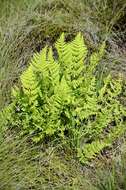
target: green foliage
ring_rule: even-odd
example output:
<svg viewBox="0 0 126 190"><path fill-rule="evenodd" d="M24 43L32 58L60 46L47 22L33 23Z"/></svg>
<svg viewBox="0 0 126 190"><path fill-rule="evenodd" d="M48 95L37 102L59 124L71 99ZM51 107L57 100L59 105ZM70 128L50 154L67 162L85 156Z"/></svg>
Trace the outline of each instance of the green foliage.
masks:
<svg viewBox="0 0 126 190"><path fill-rule="evenodd" d="M86 162L93 158L104 148L111 145L116 138L123 132L125 131L124 118L126 114L125 108L121 104L119 100L119 96L122 90L121 77L116 80L109 75L102 80L98 86L99 80L95 74L98 65L104 54L105 44L104 42L97 52L92 53L90 57L87 57L88 52L86 44L85 44L81 33L78 33L74 40L68 43L65 42L64 32L55 45L58 54L58 58L54 59L52 48L45 47L41 52L34 55L27 70L23 72L20 78L21 80L21 88L16 87L12 90L13 98L11 117L7 121L9 126L17 127L22 130L23 134L31 134L33 141L38 142L45 139L52 138L61 138L65 143L68 139L70 144L76 151L81 162Z"/></svg>

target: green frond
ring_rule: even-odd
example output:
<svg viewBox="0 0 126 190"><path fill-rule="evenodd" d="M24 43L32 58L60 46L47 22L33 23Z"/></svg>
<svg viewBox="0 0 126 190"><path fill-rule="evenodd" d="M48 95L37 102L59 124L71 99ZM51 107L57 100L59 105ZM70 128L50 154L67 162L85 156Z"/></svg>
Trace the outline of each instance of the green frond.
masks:
<svg viewBox="0 0 126 190"><path fill-rule="evenodd" d="M64 49L66 45L65 40L65 36L63 32L60 37L57 41L55 45L56 48L60 59L63 57Z"/></svg>
<svg viewBox="0 0 126 190"><path fill-rule="evenodd" d="M105 95L107 90L108 90L108 86L110 83L112 79L111 80L111 75L109 74L104 80L104 84L100 90L99 91L99 98L98 96L99 100L103 100L104 96Z"/></svg>
<svg viewBox="0 0 126 190"><path fill-rule="evenodd" d="M55 62L55 60L54 59L52 47L50 47L48 51L47 59L49 63L50 64L56 63Z"/></svg>
<svg viewBox="0 0 126 190"><path fill-rule="evenodd" d="M36 55L34 56L32 61L31 62L31 66L33 67L35 71L43 73L43 75L48 75L48 69L47 54L47 47L46 47L44 48L43 48L41 52L39 53L41 54L36 53L38 54L34 54Z"/></svg>
<svg viewBox="0 0 126 190"><path fill-rule="evenodd" d="M58 53L59 58L58 61L60 65L60 77L61 79L64 74L66 70L68 71L69 69L66 69L71 65L72 57L71 59L72 54L71 50L71 46L70 44L65 42L65 39L64 32L57 41L55 45L56 48Z"/></svg>
<svg viewBox="0 0 126 190"><path fill-rule="evenodd" d="M72 53L72 57L74 58L72 58L75 63L82 64L84 63L84 59L86 58L87 52L87 48L84 42L83 35L82 37L81 33L78 33L77 35L71 44Z"/></svg>
<svg viewBox="0 0 126 190"><path fill-rule="evenodd" d="M30 65L33 65L37 70L36 65L38 65L38 62L40 65L40 54L38 53L34 53L33 57L30 63Z"/></svg>
<svg viewBox="0 0 126 190"><path fill-rule="evenodd" d="M110 132L106 138L106 140L105 141L110 143L112 145L113 142L121 136L123 136L126 132L126 122L125 124L119 123L118 126L114 127Z"/></svg>
<svg viewBox="0 0 126 190"><path fill-rule="evenodd" d="M61 81L60 83L59 81L59 86L58 84L56 89L55 87L55 94L58 94L64 101L70 98L71 93L71 89L68 85L65 79L65 77L63 77Z"/></svg>
<svg viewBox="0 0 126 190"><path fill-rule="evenodd" d="M37 99L39 92L40 88L39 87L39 83L35 74L33 70L33 67L32 66L28 66L30 67L25 71L24 72L21 76L20 79L21 77L22 86L24 93L29 97L31 101L35 101Z"/></svg>
<svg viewBox="0 0 126 190"><path fill-rule="evenodd" d="M83 163L87 163L96 157L102 150L110 145L109 143L103 141L97 140L95 141L94 141L90 144L85 144L83 148L83 149L78 151L78 157L80 157L80 162Z"/></svg>
<svg viewBox="0 0 126 190"><path fill-rule="evenodd" d="M58 53L60 64L65 64L65 63L67 60L69 53L69 49L70 51L69 46L65 41L65 37L63 32L62 34L58 40L57 41L55 45L56 48Z"/></svg>
<svg viewBox="0 0 126 190"><path fill-rule="evenodd" d="M69 44L69 48L70 56L69 56L71 60L72 61L68 61L70 62L69 67L67 72L69 76L69 79L67 80L78 80L79 82L79 77L81 77L82 76L84 72L86 67L84 63L84 61L87 55L87 48L84 42L83 37L80 33L78 33L74 40ZM72 81L75 83L73 85L75 86L76 85L76 81Z"/></svg>
<svg viewBox="0 0 126 190"><path fill-rule="evenodd" d="M49 48L48 54L47 55L48 65L49 77L54 85L56 83L59 81L60 67L60 66L57 61L54 60L52 48Z"/></svg>

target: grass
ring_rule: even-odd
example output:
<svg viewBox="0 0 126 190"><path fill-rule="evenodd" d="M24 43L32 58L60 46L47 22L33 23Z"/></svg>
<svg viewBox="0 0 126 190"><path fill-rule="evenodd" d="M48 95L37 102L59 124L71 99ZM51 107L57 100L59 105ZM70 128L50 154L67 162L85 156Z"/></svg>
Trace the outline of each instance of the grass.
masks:
<svg viewBox="0 0 126 190"><path fill-rule="evenodd" d="M27 137L20 139L18 135L11 132L13 131L9 131L6 135L3 141L1 141L0 148L0 189L5 190L15 190L19 189L28 190L28 189L37 190L53 189L60 190L95 190L122 190L126 189L126 177L125 173L126 165L125 166L126 158L126 146L123 138L123 142L121 146L118 150L114 149L105 154L101 157L99 162L98 158L95 162L91 162L89 166L82 166L75 160L73 155L70 149L66 148L60 143L55 147L53 143L49 144L40 144L36 145L29 141L29 138Z"/></svg>
<svg viewBox="0 0 126 190"><path fill-rule="evenodd" d="M96 183L99 190L121 190L126 189L126 178L125 171L126 167L125 163L126 159L125 146L125 142L122 147L120 144L121 148L120 149L120 153L115 155L114 154L112 155L110 161L109 159L109 164L104 165L98 169L97 168L96 175Z"/></svg>
<svg viewBox="0 0 126 190"><path fill-rule="evenodd" d="M73 158L70 151L65 152L60 143L58 147L50 145L45 148L43 144L39 145L29 144L28 139L24 137L21 141L18 136L13 134L8 134L4 141L0 145L0 189L4 190L29 189L59 189L83 189L87 190L92 189L92 186L84 176L82 169L80 166Z"/></svg>
<svg viewBox="0 0 126 190"><path fill-rule="evenodd" d="M116 73L120 72L126 73L125 60L125 50L124 46L126 31L124 26L125 24L125 16L126 4L125 0L101 0L51 0L0 0L0 6L1 10L0 15L0 109L1 109L10 102L10 93L12 85L18 82L18 77L27 65L26 63L30 60L34 52L39 51L46 43L51 45L64 30L68 35L68 40L75 36L76 32L81 31L84 35L88 46L92 51L96 49L102 40L106 39L107 41L109 51L107 54L107 58L103 62L108 66L110 62L109 68ZM108 159L103 162L101 158L97 163L93 163L89 166L81 166L74 158L74 156L69 149L65 150L61 144L57 147L51 144L45 147L43 144L35 145L29 142L28 138L21 139L15 134L8 132L0 144L0 189L5 190L24 190L33 189L40 190L44 189L71 190L77 189L92 190L122 190L126 189L125 161L126 161L125 147L120 146L121 151L116 156L112 154L112 159ZM101 67L102 72L105 67ZM111 64L114 60L115 64Z"/></svg>

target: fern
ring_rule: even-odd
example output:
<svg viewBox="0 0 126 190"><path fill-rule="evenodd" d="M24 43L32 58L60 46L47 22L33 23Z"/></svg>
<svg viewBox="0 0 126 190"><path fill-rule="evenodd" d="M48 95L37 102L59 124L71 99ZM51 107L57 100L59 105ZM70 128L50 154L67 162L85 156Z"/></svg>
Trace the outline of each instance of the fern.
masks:
<svg viewBox="0 0 126 190"><path fill-rule="evenodd" d="M37 96L39 95L39 89L40 91L39 84L39 83L35 74L34 73L33 68L30 66L21 76L21 80L24 94L26 94L28 96L30 103L35 102L33 101L37 100Z"/></svg>
<svg viewBox="0 0 126 190"><path fill-rule="evenodd" d="M81 149L78 149L78 156L80 159L81 163L87 163L92 159L94 159L97 155L98 154L105 148L111 145L107 142L97 140L95 141L94 141L90 144L88 144L84 145L83 149L79 150Z"/></svg>
<svg viewBox="0 0 126 190"><path fill-rule="evenodd" d="M57 138L61 138L61 140L69 139L72 148L77 150L80 161L84 163L94 158L106 147L112 145L113 141L117 139L122 134L126 131L124 118L126 117L126 108L119 102L119 97L122 91L122 80L120 76L116 81L110 74L101 81L99 88L97 85L98 79L95 74L97 67L105 52L105 43L102 44L97 52L92 53L88 59L88 50L81 34L79 33L72 42L65 43L65 37L64 32L57 41L55 45L58 55L58 59L54 59L52 47L45 47L40 53L36 53L33 57L28 68L22 74L20 78L21 80L21 88L15 87L12 90L13 99L11 105L13 105L9 111L5 113L3 121L6 120L2 125L17 127L22 129L23 134L31 134L33 141L38 142L48 137Z"/></svg>

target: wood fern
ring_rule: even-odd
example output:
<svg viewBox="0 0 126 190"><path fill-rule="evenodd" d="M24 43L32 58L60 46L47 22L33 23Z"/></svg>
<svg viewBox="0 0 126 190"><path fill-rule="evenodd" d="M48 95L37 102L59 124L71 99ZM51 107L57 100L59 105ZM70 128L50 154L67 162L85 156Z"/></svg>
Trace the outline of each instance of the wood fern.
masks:
<svg viewBox="0 0 126 190"><path fill-rule="evenodd" d="M84 163L94 158L104 148L111 145L116 138L126 130L125 124L126 110L124 106L120 103L119 99L122 89L122 81L120 76L116 81L110 74L102 80L99 89L97 86L97 81L99 80L95 75L97 66L104 55L105 43L102 44L97 52L92 53L90 57L87 60L88 53L88 49L80 32L72 42L65 43L65 37L64 32L55 44L58 55L58 59L54 59L52 47L45 47L40 53L36 53L33 57L28 68L22 74L20 78L21 80L21 88L15 87L12 91L13 96L12 103L12 107L5 115L5 111L2 112L6 121L2 125L17 127L21 129L24 134L31 134L34 141L38 142L48 137L65 139L68 138L72 148L76 149L80 161Z"/></svg>

